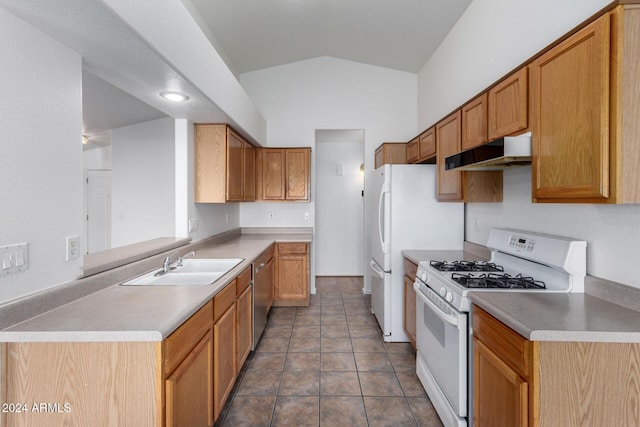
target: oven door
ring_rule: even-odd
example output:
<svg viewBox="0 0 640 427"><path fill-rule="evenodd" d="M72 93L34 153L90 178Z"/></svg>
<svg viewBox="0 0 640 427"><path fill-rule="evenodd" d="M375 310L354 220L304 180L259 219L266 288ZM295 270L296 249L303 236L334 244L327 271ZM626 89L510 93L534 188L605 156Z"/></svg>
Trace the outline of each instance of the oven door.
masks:
<svg viewBox="0 0 640 427"><path fill-rule="evenodd" d="M446 425L466 425L467 409L467 387L468 313L458 312L434 291L417 280L414 286L417 295L416 308L417 371L436 409Z"/></svg>

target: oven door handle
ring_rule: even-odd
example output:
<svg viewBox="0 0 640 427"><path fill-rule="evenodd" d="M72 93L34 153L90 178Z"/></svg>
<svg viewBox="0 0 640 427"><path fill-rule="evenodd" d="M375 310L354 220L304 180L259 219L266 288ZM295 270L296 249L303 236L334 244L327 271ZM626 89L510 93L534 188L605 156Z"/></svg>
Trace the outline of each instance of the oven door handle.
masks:
<svg viewBox="0 0 640 427"><path fill-rule="evenodd" d="M416 293L417 297L428 306L429 306L436 315L442 320L457 328L458 328L459 324L457 316L445 313L434 303L424 295L415 282L413 286Z"/></svg>

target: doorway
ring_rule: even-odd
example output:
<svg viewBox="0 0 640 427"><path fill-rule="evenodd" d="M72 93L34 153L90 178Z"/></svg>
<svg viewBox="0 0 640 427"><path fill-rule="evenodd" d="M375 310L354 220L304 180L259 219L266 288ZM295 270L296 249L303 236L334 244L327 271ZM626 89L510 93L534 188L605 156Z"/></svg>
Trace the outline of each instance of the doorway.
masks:
<svg viewBox="0 0 640 427"><path fill-rule="evenodd" d="M316 250L316 276L364 276L364 199L363 195L364 185L364 130L316 130L315 140L316 160Z"/></svg>
<svg viewBox="0 0 640 427"><path fill-rule="evenodd" d="M87 213L86 217L87 229L87 253L94 253L111 248L111 170L87 170L87 178L85 182L87 199Z"/></svg>

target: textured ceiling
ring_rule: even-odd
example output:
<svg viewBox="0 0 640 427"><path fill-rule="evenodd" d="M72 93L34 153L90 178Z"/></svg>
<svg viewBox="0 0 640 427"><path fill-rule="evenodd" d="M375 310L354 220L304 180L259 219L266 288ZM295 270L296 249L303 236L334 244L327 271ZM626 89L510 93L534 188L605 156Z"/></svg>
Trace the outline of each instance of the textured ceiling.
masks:
<svg viewBox="0 0 640 427"><path fill-rule="evenodd" d="M230 68L237 74L321 56L329 56L408 72L417 73L436 49L472 0L242 0L182 0L214 45L221 48Z"/></svg>

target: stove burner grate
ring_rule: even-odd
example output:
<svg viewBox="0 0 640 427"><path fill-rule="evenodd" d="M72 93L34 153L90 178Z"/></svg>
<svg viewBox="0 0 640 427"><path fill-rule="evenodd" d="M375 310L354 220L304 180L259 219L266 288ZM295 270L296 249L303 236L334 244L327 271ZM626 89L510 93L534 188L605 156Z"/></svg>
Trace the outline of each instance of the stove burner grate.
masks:
<svg viewBox="0 0 640 427"><path fill-rule="evenodd" d="M493 288L516 289L547 289L544 282L535 280L531 277L525 277L520 274L513 276L506 274L499 274L493 273L476 275L461 273L453 273L451 279L455 281L465 288Z"/></svg>
<svg viewBox="0 0 640 427"><path fill-rule="evenodd" d="M454 261L450 262L446 261L440 261L432 260L430 262L430 266L439 271L458 271L481 272L504 272L503 267L490 262L480 261Z"/></svg>

